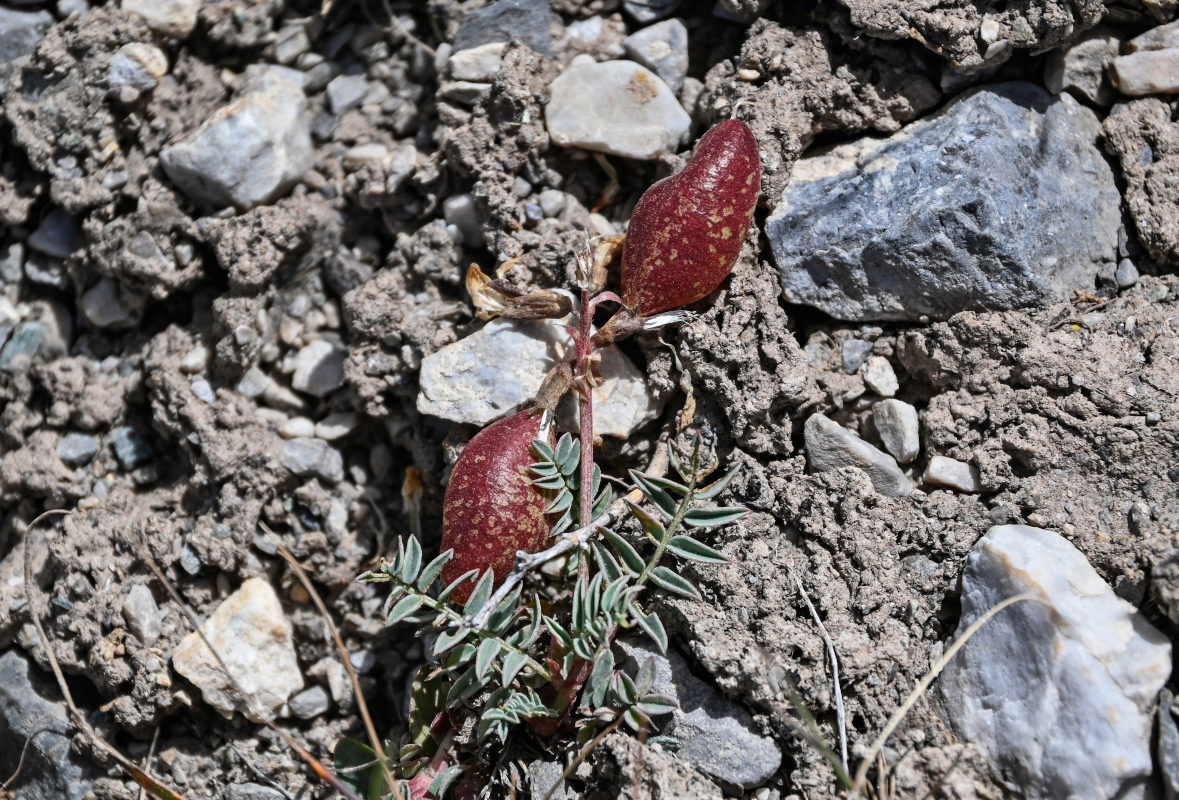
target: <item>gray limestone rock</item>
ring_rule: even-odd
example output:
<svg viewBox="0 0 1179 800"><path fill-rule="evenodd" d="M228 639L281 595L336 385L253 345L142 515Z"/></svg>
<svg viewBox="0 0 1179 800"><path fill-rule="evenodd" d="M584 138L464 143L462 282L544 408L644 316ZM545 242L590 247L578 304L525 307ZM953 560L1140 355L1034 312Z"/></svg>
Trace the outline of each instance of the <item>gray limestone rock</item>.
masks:
<svg viewBox="0 0 1179 800"><path fill-rule="evenodd" d="M312 437L298 437L288 440L285 444L280 459L282 465L296 475L307 477L312 476L318 477L335 484L344 479L344 467L342 454L326 441Z"/></svg>
<svg viewBox="0 0 1179 800"><path fill-rule="evenodd" d="M682 0L623 0L623 8L635 21L643 24L659 20L671 15L679 6Z"/></svg>
<svg viewBox="0 0 1179 800"><path fill-rule="evenodd" d="M70 433L63 437L59 443L57 450L59 458L67 465L73 467L85 466L96 455L99 449L99 444L94 437L80 433Z"/></svg>
<svg viewBox="0 0 1179 800"><path fill-rule="evenodd" d="M550 8L548 0L498 0L488 5L465 14L461 21L453 43L454 52L494 42L505 42L514 37L536 52L548 57L553 55L550 28Z"/></svg>
<svg viewBox="0 0 1179 800"><path fill-rule="evenodd" d="M930 485L946 487L969 493L979 492L981 486L979 472L975 466L962 461L935 454L931 459L922 477L923 482Z"/></svg>
<svg viewBox="0 0 1179 800"><path fill-rule="evenodd" d="M821 414L813 414L804 425L804 436L806 444L808 463L813 473L836 470L846 467L855 467L865 472L878 492L888 496L907 496L913 491L913 484L898 466L894 458L866 442L842 426Z"/></svg>
<svg viewBox="0 0 1179 800"><path fill-rule="evenodd" d="M1115 58L1112 63L1114 83L1119 92L1132 96L1141 96L1157 94L1171 94L1179 92L1179 46L1163 50L1143 50Z"/></svg>
<svg viewBox="0 0 1179 800"><path fill-rule="evenodd" d="M242 94L235 100L215 113L189 136L163 150L159 159L169 178L196 204L216 209L231 205L243 210L275 200L289 189L311 165L313 158L309 118L300 72L283 67L268 66L251 73Z"/></svg>
<svg viewBox="0 0 1179 800"><path fill-rule="evenodd" d="M654 73L633 61L623 60L598 63L590 55L578 55L551 85L551 98L546 110L546 122L551 139L561 146L578 147L636 159L653 159L676 150L688 133L691 120L668 85Z"/></svg>
<svg viewBox="0 0 1179 800"><path fill-rule="evenodd" d="M623 45L630 58L651 70L664 80L673 91L678 92L684 84L689 63L688 40L688 28L678 19L670 19L646 27L623 39Z"/></svg>
<svg viewBox="0 0 1179 800"><path fill-rule="evenodd" d="M872 409L875 428L887 451L901 464L913 462L920 450L918 411L911 405L901 400L887 399L874 404Z"/></svg>
<svg viewBox="0 0 1179 800"><path fill-rule="evenodd" d="M1010 606L983 625L949 663L938 682L945 706L960 737L979 746L996 778L1010 790L1030 800L1085 798L1142 797L1142 785L1152 773L1151 744L1152 711L1158 694L1171 672L1171 647L1167 639L1109 587L1077 549L1057 533L1020 525L991 527L968 554L961 580L962 611L960 633L1001 601L1026 592L1037 598Z"/></svg>
<svg viewBox="0 0 1179 800"><path fill-rule="evenodd" d="M1095 115L1067 94L1056 98L1028 82L991 85L961 97L933 116L911 124L887 139L863 139L799 161L766 227L787 301L813 306L842 320L918 320L923 316L946 318L962 310L1002 310L1038 305L1069 296L1073 288L1093 288L1100 264L1115 261L1120 220L1119 193L1111 170L1095 144L1101 129Z"/></svg>
<svg viewBox="0 0 1179 800"><path fill-rule="evenodd" d="M1073 91L1094 104L1108 106L1115 97L1107 73L1107 67L1119 54L1120 40L1106 28L1098 27L1086 32L1068 47L1053 52L1048 58L1045 75L1045 83L1050 92L1057 94L1067 90Z"/></svg>
<svg viewBox="0 0 1179 800"><path fill-rule="evenodd" d="M54 17L47 11L21 11L0 7L0 63L11 61L31 53L45 33L54 23Z"/></svg>
<svg viewBox="0 0 1179 800"><path fill-rule="evenodd" d="M727 700L713 687L693 675L686 661L673 649L662 655L647 640L623 639L615 643L620 665L632 677L649 657L655 659L655 680L652 692L677 699L680 707L667 718L655 718L656 724L663 724L660 733L675 737L679 742L678 757L688 762L705 774L731 786L749 788L757 786L769 779L781 766L782 754L774 740L755 732L752 718L743 708Z"/></svg>
<svg viewBox="0 0 1179 800"><path fill-rule="evenodd" d="M18 779L10 788L19 800L82 800L89 792L94 770L87 758L72 752L71 743L74 731L68 720L66 708L51 677L42 673L19 649L10 649L0 656L0 773L6 778L14 772L27 738L35 732Z"/></svg>

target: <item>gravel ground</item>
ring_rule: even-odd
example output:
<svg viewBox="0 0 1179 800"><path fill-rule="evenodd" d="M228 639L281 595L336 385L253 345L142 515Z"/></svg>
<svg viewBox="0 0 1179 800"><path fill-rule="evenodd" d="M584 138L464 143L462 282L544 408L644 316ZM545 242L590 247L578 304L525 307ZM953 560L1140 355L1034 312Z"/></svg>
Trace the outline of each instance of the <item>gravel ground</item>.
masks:
<svg viewBox="0 0 1179 800"><path fill-rule="evenodd" d="M408 3L193 0L46 3L0 0L0 781L15 770L27 736L39 729L11 792L18 798L137 798L139 789L69 724L31 615L40 616L78 705L105 738L192 798L259 800L333 796L257 718L260 708L322 759L342 736L364 738L354 699L322 619L262 528L263 523L306 566L339 626L381 730L396 741L405 729L406 691L424 651L408 627L385 628L378 587L354 582L400 534L418 531L428 558L438 550L443 490L456 455L482 424L527 400L545 369L504 354L560 334L478 320L463 281L470 262L530 287L567 289L588 236L621 234L642 191L681 168L700 134L735 113L749 123L762 153L761 202L733 275L684 325L622 343L601 460L619 474L643 464L692 398L696 422L715 432L720 462L744 467L722 500L753 512L708 539L731 563L687 569L705 600L657 600L675 646L664 676L684 707L674 722L680 753L615 734L569 779L565 796L820 798L841 794L830 765L797 735L791 684L831 744L839 740L828 636L836 654L852 765L980 605L1026 589L1055 611L1012 617L920 699L883 751L897 797L1171 797L1179 788L1179 738L1171 714L1171 645L1179 628L1179 30L1174 0L975 2L696 0L432 0ZM485 778L488 796L541 797L572 754L518 736ZM208 682L183 612L148 565L149 555L249 677L247 698ZM1024 526L1049 532L1036 548L1002 544L1003 526ZM73 513L29 527L51 508Z"/></svg>

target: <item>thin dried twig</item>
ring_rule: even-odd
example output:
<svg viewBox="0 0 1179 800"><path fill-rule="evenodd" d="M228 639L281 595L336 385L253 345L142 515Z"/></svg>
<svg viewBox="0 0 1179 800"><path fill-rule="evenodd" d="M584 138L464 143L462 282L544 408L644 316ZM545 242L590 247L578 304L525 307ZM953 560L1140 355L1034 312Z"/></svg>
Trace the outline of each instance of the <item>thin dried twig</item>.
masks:
<svg viewBox="0 0 1179 800"><path fill-rule="evenodd" d="M453 623L453 627L481 630L486 626L491 614L511 593L526 575L548 562L587 545L599 535L599 529L610 525L622 516L627 508L627 502L638 502L642 496L641 490L635 489L626 495L615 500L604 513L589 525L568 531L559 535L555 544L545 550L535 553L517 551L515 564L503 582L475 614L463 617ZM648 467L647 474L662 476L666 471L669 461L668 442L665 438L659 445Z"/></svg>
<svg viewBox="0 0 1179 800"><path fill-rule="evenodd" d="M401 800L397 782L393 775L380 738L375 727L356 673L338 628L328 611L326 606L301 565L291 552L263 522L259 522L260 527L271 541L275 544L280 555L291 567L303 587L308 593L320 614L329 628L338 652L350 679L356 700L357 706L371 743L386 779L386 785L390 787L397 799Z"/></svg>
<svg viewBox="0 0 1179 800"><path fill-rule="evenodd" d="M625 718L620 714L615 721L605 728L585 745L545 794L542 800L551 800L553 794L573 773L577 768L600 742L604 738L618 728Z"/></svg>
<svg viewBox="0 0 1179 800"><path fill-rule="evenodd" d="M107 754L125 770L139 786L146 788L161 800L184 800L183 796L169 788L149 773L141 769L97 733L75 703L48 636L42 624L35 600L31 553L33 548L33 534L38 523L48 517L56 514L70 515L68 510L51 510L40 515L27 526L24 540L23 563L24 592L30 615L61 693L66 703L69 717L72 724L92 741L95 747Z"/></svg>
<svg viewBox="0 0 1179 800"><path fill-rule="evenodd" d="M833 643L815 607L806 592L800 579L792 568L788 568L789 573L794 581L801 597L805 603L826 645L832 668L832 675L834 687L836 711L840 740L840 755L843 768L846 773L848 766L848 752L846 728L846 719L839 673L839 663Z"/></svg>
<svg viewBox="0 0 1179 800"><path fill-rule="evenodd" d="M212 644L201 628L200 622L192 608L180 597L179 593L152 556L144 541L140 530L139 551L140 556L162 584L169 595L188 619L200 639L211 653L234 690L247 704L251 713L278 736L284 743L298 754L319 778L349 800L362 800L357 794L285 731L280 728L257 709L218 651Z"/></svg>
<svg viewBox="0 0 1179 800"><path fill-rule="evenodd" d="M144 759L143 764L143 769L148 771L151 767L151 763L154 757L160 733L160 729L158 725L154 728L153 735L149 750ZM138 794L138 800L145 800L145 788L140 786Z"/></svg>

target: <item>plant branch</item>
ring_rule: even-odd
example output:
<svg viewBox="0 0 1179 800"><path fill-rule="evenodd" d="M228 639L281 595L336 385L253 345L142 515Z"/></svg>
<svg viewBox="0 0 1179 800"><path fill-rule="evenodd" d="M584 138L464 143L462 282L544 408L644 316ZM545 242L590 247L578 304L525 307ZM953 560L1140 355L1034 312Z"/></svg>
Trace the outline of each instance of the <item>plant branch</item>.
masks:
<svg viewBox="0 0 1179 800"><path fill-rule="evenodd" d="M826 645L831 663L835 697L836 713L840 739L840 749L841 763L845 774L848 769L848 752L846 728L846 719L839 673L839 664L833 643L817 611L806 592L800 579L793 569L787 568L817 627Z"/></svg>
<svg viewBox="0 0 1179 800"><path fill-rule="evenodd" d="M485 627L492 612L520 583L526 575L548 562L564 555L579 547L583 547L599 536L598 529L613 523L625 513L627 501L636 502L642 498L642 491L636 488L626 495L615 500L602 515L588 525L564 532L557 537L556 543L545 550L534 553L517 551L516 562L511 571L482 608L475 614L462 617L454 627L468 627L479 630ZM646 470L647 474L661 476L666 472L669 462L668 443L662 440Z"/></svg>

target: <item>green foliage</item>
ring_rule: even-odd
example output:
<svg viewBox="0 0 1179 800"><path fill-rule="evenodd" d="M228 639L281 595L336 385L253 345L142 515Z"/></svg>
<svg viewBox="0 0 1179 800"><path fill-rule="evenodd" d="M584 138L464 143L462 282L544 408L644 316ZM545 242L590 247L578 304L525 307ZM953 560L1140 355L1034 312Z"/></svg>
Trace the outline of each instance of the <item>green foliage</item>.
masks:
<svg viewBox="0 0 1179 800"><path fill-rule="evenodd" d="M724 564L728 559L700 538L698 531L730 523L744 514L744 509L701 505L721 493L736 470L701 488L701 450L698 442L687 467L674 452L672 462L683 482L633 471L630 479L643 495L643 502L626 504L643 535L634 539L615 527L607 513L614 499L596 464L593 472L591 520L601 523L581 551L574 550L548 602L536 593L524 599L521 582L491 610L494 575L473 570L443 587L437 579L454 554L448 550L425 565L419 542L412 537L398 543L396 558L361 576L361 581L389 583L390 593L384 607L388 624L411 624L424 629L432 661L421 668L414 683L408 731L397 777L410 778L439 748L433 734L437 721L472 720L474 747L507 742L521 722L549 720L547 731L569 724L572 712L581 715L577 725L593 728L621 718L631 729L651 731L652 718L672 712L675 700L653 692L654 660L647 661L633 677L618 669L610 646L621 630L641 629L664 652L669 640L662 621L644 602L653 590L698 601L699 591L677 568L681 563ZM535 484L553 494L548 510L554 516L553 537L569 532L579 516L581 444L567 433L553 447L540 440L532 445L537 459L529 468ZM435 777L429 792L440 798L462 770L454 765ZM337 765L362 766L363 751L350 744L337 752ZM464 608L448 600L458 585L478 575L477 582ZM355 786L371 778L370 773L356 768ZM487 621L474 627L471 622L482 610Z"/></svg>

